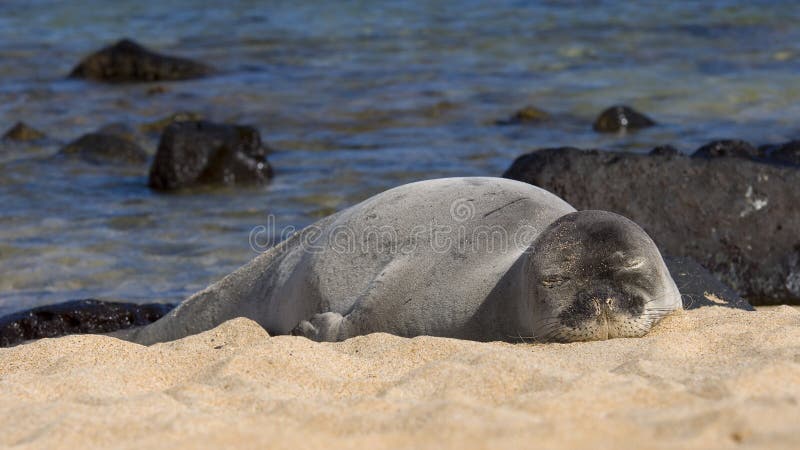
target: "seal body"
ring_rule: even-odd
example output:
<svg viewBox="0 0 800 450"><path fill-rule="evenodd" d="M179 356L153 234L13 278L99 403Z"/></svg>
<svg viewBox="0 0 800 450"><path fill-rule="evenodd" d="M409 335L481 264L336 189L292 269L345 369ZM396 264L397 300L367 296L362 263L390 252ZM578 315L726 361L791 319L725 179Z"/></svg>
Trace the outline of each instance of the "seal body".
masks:
<svg viewBox="0 0 800 450"><path fill-rule="evenodd" d="M403 336L429 335L478 340L581 340L640 335L665 313L681 307L680 296L654 244L638 226L618 215L596 211L578 212L557 196L531 185L507 179L470 177L429 180L393 188L311 225L212 286L192 296L159 321L134 332L128 338L146 344L178 338L208 329L240 315L256 321L272 334L300 334L319 341L333 341L373 332L385 332Z"/></svg>

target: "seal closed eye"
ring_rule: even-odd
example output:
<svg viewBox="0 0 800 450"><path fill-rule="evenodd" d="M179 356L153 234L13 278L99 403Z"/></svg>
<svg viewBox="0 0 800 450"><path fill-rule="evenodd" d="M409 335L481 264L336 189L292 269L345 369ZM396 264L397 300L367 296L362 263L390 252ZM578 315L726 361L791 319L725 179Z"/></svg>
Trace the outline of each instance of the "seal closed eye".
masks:
<svg viewBox="0 0 800 450"><path fill-rule="evenodd" d="M384 192L313 224L208 288L190 297L164 318L123 337L145 344L175 339L212 328L226 320L242 315L256 321L273 334L296 334L320 341L335 341L376 331L405 336L431 335L474 340L509 340L573 341L642 336L663 316L681 307L680 295L654 243L640 227L624 217L605 211L577 211L555 195L531 185L505 178L441 178L408 184Z"/></svg>

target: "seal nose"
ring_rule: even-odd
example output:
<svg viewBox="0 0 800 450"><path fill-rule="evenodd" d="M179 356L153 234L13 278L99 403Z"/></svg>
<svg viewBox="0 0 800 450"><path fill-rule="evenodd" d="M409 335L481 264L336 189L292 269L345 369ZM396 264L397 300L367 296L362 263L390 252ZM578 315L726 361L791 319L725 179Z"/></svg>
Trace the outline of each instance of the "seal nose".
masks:
<svg viewBox="0 0 800 450"><path fill-rule="evenodd" d="M609 295L603 294L598 295L593 295L589 297L592 308L596 316L600 316L604 313L612 312L615 308L615 302L613 297Z"/></svg>
<svg viewBox="0 0 800 450"><path fill-rule="evenodd" d="M571 305L563 310L559 316L564 325L573 327L577 327L587 322L595 322L599 321L605 323L620 311L620 302L619 297L610 290L602 289L603 290L585 291L579 291Z"/></svg>

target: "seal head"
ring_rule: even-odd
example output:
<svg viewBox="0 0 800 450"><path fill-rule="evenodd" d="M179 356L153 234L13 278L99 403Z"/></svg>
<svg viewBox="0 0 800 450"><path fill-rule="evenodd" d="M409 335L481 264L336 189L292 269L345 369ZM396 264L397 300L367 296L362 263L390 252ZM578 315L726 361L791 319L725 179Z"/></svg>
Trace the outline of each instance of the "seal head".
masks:
<svg viewBox="0 0 800 450"><path fill-rule="evenodd" d="M589 210L566 214L550 225L531 246L526 276L529 297L533 303L536 340L566 342L604 339L622 337L639 337L645 335L656 322L669 313L682 307L680 295L654 242L640 227L630 220L610 212Z"/></svg>

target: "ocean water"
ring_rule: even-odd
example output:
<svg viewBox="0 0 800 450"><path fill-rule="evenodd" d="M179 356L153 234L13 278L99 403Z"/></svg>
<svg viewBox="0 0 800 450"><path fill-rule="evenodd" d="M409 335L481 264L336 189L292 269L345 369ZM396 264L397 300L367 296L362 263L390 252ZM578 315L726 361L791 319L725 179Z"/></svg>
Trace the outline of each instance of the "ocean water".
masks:
<svg viewBox="0 0 800 450"><path fill-rule="evenodd" d="M540 147L567 145L643 151L667 142L687 152L712 139L736 137L762 144L800 138L800 4L793 1L634 2L614 0L592 2L452 1L341 2L309 1L82 1L0 1L0 130L21 119L48 134L48 140L34 144L0 143L0 314L41 304L88 297L174 302L220 278L258 254L250 243L253 230L266 225L276 235L285 227L299 227L390 187L417 180L443 176L500 175L519 154ZM255 125L274 152L269 156L277 174L272 183L258 188L202 189L171 195L154 193L146 187L147 166L124 168L94 166L52 157L64 143L112 122L135 128L179 111L197 112L212 120ZM160 51L198 59L220 68L220 74L203 80L157 84L167 89L159 95L147 94L153 84L107 85L64 78L81 57L124 36ZM590 122L603 108L625 102L657 119L660 126L626 135L596 135ZM493 123L527 104L549 111L555 119L543 125L497 126ZM157 136L142 134L140 143L154 153Z"/></svg>

